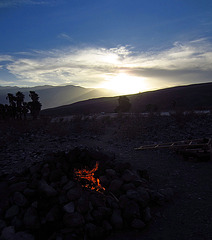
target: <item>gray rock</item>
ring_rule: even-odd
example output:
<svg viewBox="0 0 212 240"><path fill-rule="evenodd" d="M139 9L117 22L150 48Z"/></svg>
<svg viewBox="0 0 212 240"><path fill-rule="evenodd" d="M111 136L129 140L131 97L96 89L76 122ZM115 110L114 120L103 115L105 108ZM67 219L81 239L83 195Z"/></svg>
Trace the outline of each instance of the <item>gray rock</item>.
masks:
<svg viewBox="0 0 212 240"><path fill-rule="evenodd" d="M152 218L151 213L151 211L149 207L147 207L143 210L144 220L145 222L149 222Z"/></svg>
<svg viewBox="0 0 212 240"><path fill-rule="evenodd" d="M125 192L128 192L126 191L131 190L135 189L135 185L134 184L130 182L131 183L126 183L122 185L121 189Z"/></svg>
<svg viewBox="0 0 212 240"><path fill-rule="evenodd" d="M15 192L13 196L13 200L15 204L21 207L25 206L27 202L27 200L23 194L19 192Z"/></svg>
<svg viewBox="0 0 212 240"><path fill-rule="evenodd" d="M86 235L88 239L102 239L106 236L104 236L104 232L105 232L103 228L92 223L88 223L87 225L86 223L85 229Z"/></svg>
<svg viewBox="0 0 212 240"><path fill-rule="evenodd" d="M64 191L68 191L70 189L75 187L76 185L76 183L72 181L70 181L64 185L63 189Z"/></svg>
<svg viewBox="0 0 212 240"><path fill-rule="evenodd" d="M139 206L135 201L131 200L130 200L127 205L127 207L123 209L123 216L126 221L126 222L130 222L135 218L139 218L140 216L140 210Z"/></svg>
<svg viewBox="0 0 212 240"><path fill-rule="evenodd" d="M13 226L7 226L9 227L5 227L2 231L1 238L3 238L5 240L11 240L15 239L13 238L15 234L15 230Z"/></svg>
<svg viewBox="0 0 212 240"><path fill-rule="evenodd" d="M75 213L65 213L64 217L63 218L63 222L66 227L73 228L82 226L84 224L84 220L83 216L79 213L77 212L73 212Z"/></svg>
<svg viewBox="0 0 212 240"><path fill-rule="evenodd" d="M26 188L23 193L25 193L23 194L27 197L34 197L36 195L36 191L35 190L30 188Z"/></svg>
<svg viewBox="0 0 212 240"><path fill-rule="evenodd" d="M146 206L150 198L148 193L144 188L140 187L135 190L128 190L126 195L127 195L128 198L136 201L141 205L144 206Z"/></svg>
<svg viewBox="0 0 212 240"><path fill-rule="evenodd" d="M106 207L99 207L95 209L94 209L92 213L93 218L98 222L103 220L104 219L110 218L109 217L112 213L111 209Z"/></svg>
<svg viewBox="0 0 212 240"><path fill-rule="evenodd" d="M69 213L73 213L75 210L75 206L74 202L70 202L63 207L63 208L65 211L65 212Z"/></svg>
<svg viewBox="0 0 212 240"><path fill-rule="evenodd" d="M90 203L88 199L83 197L81 197L77 202L77 210L78 212L83 213L83 214L88 212L90 208Z"/></svg>
<svg viewBox="0 0 212 240"><path fill-rule="evenodd" d="M126 169L122 176L123 181L127 182L131 182L137 180L138 178L133 172L127 169L127 171Z"/></svg>
<svg viewBox="0 0 212 240"><path fill-rule="evenodd" d="M104 186L108 186L110 183L109 179L105 176L101 176L99 177L100 183Z"/></svg>
<svg viewBox="0 0 212 240"><path fill-rule="evenodd" d="M145 223L140 219L136 219L138 218L134 219L131 223L131 227L135 229L143 229L145 227Z"/></svg>
<svg viewBox="0 0 212 240"><path fill-rule="evenodd" d="M32 165L29 169L31 175L33 175L38 172L39 172L41 167L40 166L39 164L36 164Z"/></svg>
<svg viewBox="0 0 212 240"><path fill-rule="evenodd" d="M149 194L146 190L146 189L142 187L138 187L137 190L138 194L139 192L139 197L138 201L139 203L144 205L144 206L148 203L150 199L150 195Z"/></svg>
<svg viewBox="0 0 212 240"><path fill-rule="evenodd" d="M33 236L30 234L26 232L18 232L14 235L13 240L34 240L35 239L34 236Z"/></svg>
<svg viewBox="0 0 212 240"><path fill-rule="evenodd" d="M24 215L24 225L25 225L27 229L35 229L39 228L40 223L39 222L38 214L36 209L32 207L29 207L26 211Z"/></svg>
<svg viewBox="0 0 212 240"><path fill-rule="evenodd" d="M60 210L58 206L56 205L54 205L49 211L46 216L46 222L53 222L58 220L60 216Z"/></svg>
<svg viewBox="0 0 212 240"><path fill-rule="evenodd" d="M16 216L12 219L11 224L11 225L15 227L16 230L21 229L23 227L23 223L22 219L18 216Z"/></svg>
<svg viewBox="0 0 212 240"><path fill-rule="evenodd" d="M119 205L121 209L122 207L122 209L127 207L127 205L128 205L130 200L129 199L126 194L124 194L120 196L119 201Z"/></svg>
<svg viewBox="0 0 212 240"><path fill-rule="evenodd" d="M109 190L113 193L115 194L116 193L121 191L121 187L123 183L123 181L119 179L114 179L111 183L109 187Z"/></svg>
<svg viewBox="0 0 212 240"><path fill-rule="evenodd" d="M44 164L43 168L41 169L41 173L44 179L45 177L45 179L49 176L50 172L49 165L48 164Z"/></svg>
<svg viewBox="0 0 212 240"><path fill-rule="evenodd" d="M105 172L107 176L112 178L116 177L116 171L113 169L106 169Z"/></svg>
<svg viewBox="0 0 212 240"><path fill-rule="evenodd" d="M123 228L123 220L121 215L121 211L118 209L114 209L110 220L111 220L111 223L114 228L114 229L119 230Z"/></svg>
<svg viewBox="0 0 212 240"><path fill-rule="evenodd" d="M17 215L18 215L19 211L19 207L16 205L14 205L10 207L6 212L5 217L6 219L11 218Z"/></svg>
<svg viewBox="0 0 212 240"><path fill-rule="evenodd" d="M27 182L20 182L12 184L9 188L9 190L11 193L16 192L23 192L27 186Z"/></svg>
<svg viewBox="0 0 212 240"><path fill-rule="evenodd" d="M75 187L76 188L71 188L67 193L67 197L69 201L74 201L80 198L81 194L81 190L79 188Z"/></svg>
<svg viewBox="0 0 212 240"><path fill-rule="evenodd" d="M161 194L164 196L164 200L169 201L173 198L174 194L174 193L173 189L169 188L165 188L167 189L160 189L159 192Z"/></svg>
<svg viewBox="0 0 212 240"><path fill-rule="evenodd" d="M106 220L104 220L102 224L102 226L104 229L107 235L109 235L112 231L113 229L110 223Z"/></svg>
<svg viewBox="0 0 212 240"><path fill-rule="evenodd" d="M66 184L68 181L68 179L66 175L65 175L61 177L60 184L61 186L65 186L63 185Z"/></svg>
<svg viewBox="0 0 212 240"><path fill-rule="evenodd" d="M0 232L4 227L5 229L6 225L5 220L4 222L1 218L0 220Z"/></svg>
<svg viewBox="0 0 212 240"><path fill-rule="evenodd" d="M44 180L41 180L39 183L39 190L48 197L52 197L57 195L57 191Z"/></svg>

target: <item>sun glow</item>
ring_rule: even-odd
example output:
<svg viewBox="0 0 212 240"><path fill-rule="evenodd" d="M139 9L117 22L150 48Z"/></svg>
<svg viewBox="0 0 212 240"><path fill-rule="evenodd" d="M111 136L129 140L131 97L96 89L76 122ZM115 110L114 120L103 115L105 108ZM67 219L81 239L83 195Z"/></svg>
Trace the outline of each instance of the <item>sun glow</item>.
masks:
<svg viewBox="0 0 212 240"><path fill-rule="evenodd" d="M120 73L116 75L108 75L105 78L106 81L101 87L105 88L110 89L117 92L119 94L132 94L140 92L147 91L148 89L147 79L142 77L137 77L129 75L125 73Z"/></svg>

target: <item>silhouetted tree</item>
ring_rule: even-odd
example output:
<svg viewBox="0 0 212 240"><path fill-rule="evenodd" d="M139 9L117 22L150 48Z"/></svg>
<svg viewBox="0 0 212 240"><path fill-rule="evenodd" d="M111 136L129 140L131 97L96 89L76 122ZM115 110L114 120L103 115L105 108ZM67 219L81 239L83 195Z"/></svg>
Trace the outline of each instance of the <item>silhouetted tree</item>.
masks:
<svg viewBox="0 0 212 240"><path fill-rule="evenodd" d="M32 101L30 102L28 102L28 108L30 111L30 113L33 117L33 119L36 119L38 116L40 112L42 104L39 102L39 98L37 93L34 92L36 91L30 91L29 97L30 97Z"/></svg>
<svg viewBox="0 0 212 240"><path fill-rule="evenodd" d="M18 119L22 119L23 109L24 97L25 97L23 93L19 91L16 93L16 116Z"/></svg>
<svg viewBox="0 0 212 240"><path fill-rule="evenodd" d="M131 104L128 97L124 96L120 96L118 100L119 105L116 107L115 112L129 112L130 108L131 108Z"/></svg>
<svg viewBox="0 0 212 240"><path fill-rule="evenodd" d="M6 116L6 109L4 104L0 104L0 119L3 119L4 120Z"/></svg>
<svg viewBox="0 0 212 240"><path fill-rule="evenodd" d="M158 106L155 104L147 104L145 110L146 112L150 113L154 113L158 111Z"/></svg>
<svg viewBox="0 0 212 240"><path fill-rule="evenodd" d="M9 93L8 94L6 98L6 100L7 98L9 102L9 106L7 108L7 115L10 117L15 118L16 114L16 102L15 104L16 98L13 94Z"/></svg>
<svg viewBox="0 0 212 240"><path fill-rule="evenodd" d="M28 103L27 102L23 102L22 111L24 118L25 120L27 115L27 114L29 110L28 107Z"/></svg>

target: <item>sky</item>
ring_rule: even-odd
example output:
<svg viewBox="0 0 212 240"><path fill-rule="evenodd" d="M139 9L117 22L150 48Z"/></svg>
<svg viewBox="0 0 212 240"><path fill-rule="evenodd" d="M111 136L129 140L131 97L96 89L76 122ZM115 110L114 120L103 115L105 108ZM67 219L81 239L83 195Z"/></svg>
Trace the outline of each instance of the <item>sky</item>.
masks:
<svg viewBox="0 0 212 240"><path fill-rule="evenodd" d="M72 85L95 88L107 88L122 94L134 93L181 85L212 82L212 0L206 0L0 0L0 86L13 86L28 87L46 85Z"/></svg>

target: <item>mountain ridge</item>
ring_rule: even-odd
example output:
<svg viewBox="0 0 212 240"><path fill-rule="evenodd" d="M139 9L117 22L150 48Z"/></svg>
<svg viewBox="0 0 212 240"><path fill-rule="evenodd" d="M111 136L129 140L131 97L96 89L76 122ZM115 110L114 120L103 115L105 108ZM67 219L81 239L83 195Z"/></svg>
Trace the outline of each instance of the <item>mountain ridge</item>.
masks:
<svg viewBox="0 0 212 240"><path fill-rule="evenodd" d="M171 87L152 91L135 94L126 95L129 99L132 105L131 112L145 112L148 105L157 106L158 111L183 110L212 109L212 82L208 83L193 84L180 86ZM114 97L104 97L86 100L67 105L60 106L56 108L47 109L41 112L43 115L47 115L62 116L76 114L85 114L105 112L114 112L114 110L118 104L118 99L119 95Z"/></svg>
<svg viewBox="0 0 212 240"><path fill-rule="evenodd" d="M6 99L7 94L10 93L14 94L19 91L21 91L25 96L25 101L29 101L30 100L29 95L29 91L35 91L39 95L40 101L42 105L42 109L57 107L62 105L69 104L80 101L97 97L109 96L113 96L116 95L114 92L106 89L100 88L99 89L93 88L85 88L78 86L70 85L60 86L42 85L44 86L28 87L16 87L18 86L10 87L8 86L4 87L0 86L0 103L4 104L8 104L8 101Z"/></svg>

